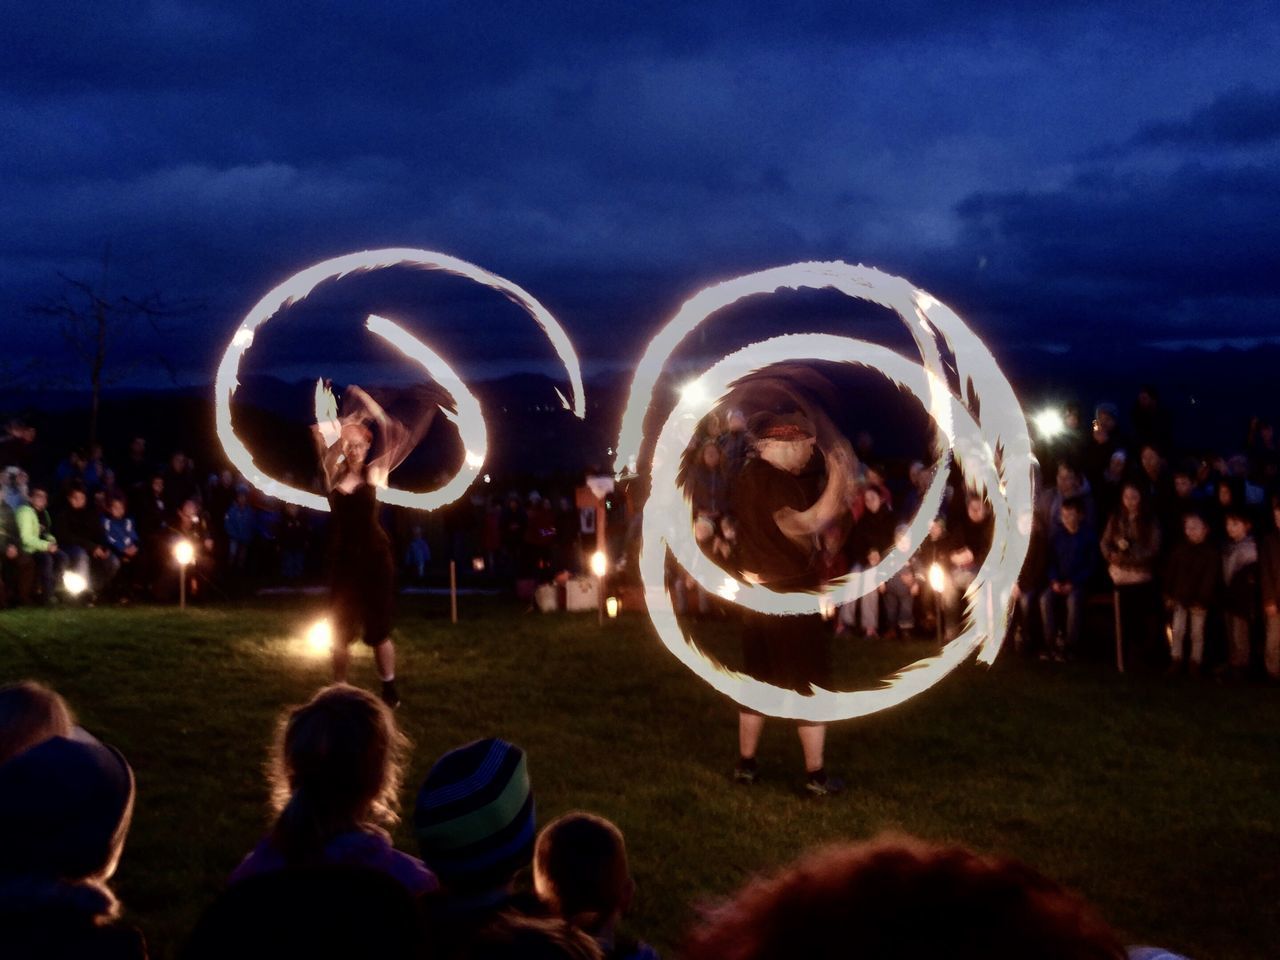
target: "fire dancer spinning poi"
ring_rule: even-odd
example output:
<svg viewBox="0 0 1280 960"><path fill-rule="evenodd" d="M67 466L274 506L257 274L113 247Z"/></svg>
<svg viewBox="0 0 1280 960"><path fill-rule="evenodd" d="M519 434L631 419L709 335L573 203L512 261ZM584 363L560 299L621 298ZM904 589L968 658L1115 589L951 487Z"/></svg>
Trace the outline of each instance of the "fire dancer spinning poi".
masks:
<svg viewBox="0 0 1280 960"><path fill-rule="evenodd" d="M379 521L376 488L387 484L388 475L409 455L428 429L436 408L430 405L411 427L398 422L359 386L349 386L343 393L343 411L339 417L336 401L329 384L318 380L316 391L317 423L312 427L331 513L330 554L330 619L333 637L332 660L335 682L346 682L350 660L350 644L358 638L373 649L380 679L382 699L393 708L400 702L395 680L395 652L391 637L395 595L395 564L390 539ZM377 454L370 456L376 442Z"/></svg>

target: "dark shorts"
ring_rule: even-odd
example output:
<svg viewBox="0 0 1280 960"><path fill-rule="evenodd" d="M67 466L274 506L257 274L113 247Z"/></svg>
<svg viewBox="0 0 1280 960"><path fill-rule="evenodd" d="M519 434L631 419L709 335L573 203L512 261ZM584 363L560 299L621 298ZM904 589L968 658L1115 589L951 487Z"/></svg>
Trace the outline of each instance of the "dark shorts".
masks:
<svg viewBox="0 0 1280 960"><path fill-rule="evenodd" d="M744 672L754 678L778 687L810 695L814 686L831 689L833 684L833 640L829 630L819 615L793 616L771 616L744 610L742 635Z"/></svg>
<svg viewBox="0 0 1280 960"><path fill-rule="evenodd" d="M392 627L395 598L395 578L394 563L389 554L384 557L375 557L362 564L336 568L333 572L330 590L330 602L335 642L347 645L360 638L368 646L378 646L389 638Z"/></svg>

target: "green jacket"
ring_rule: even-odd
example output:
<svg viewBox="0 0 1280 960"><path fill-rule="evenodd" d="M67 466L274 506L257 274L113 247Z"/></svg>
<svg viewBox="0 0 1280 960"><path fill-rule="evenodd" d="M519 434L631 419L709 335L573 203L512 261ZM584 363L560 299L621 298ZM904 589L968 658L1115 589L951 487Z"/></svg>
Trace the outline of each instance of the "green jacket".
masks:
<svg viewBox="0 0 1280 960"><path fill-rule="evenodd" d="M56 544L56 539L47 532L50 527L47 511L45 511L43 519L30 504L23 504L14 511L22 549L25 553L32 554L47 552L51 544Z"/></svg>

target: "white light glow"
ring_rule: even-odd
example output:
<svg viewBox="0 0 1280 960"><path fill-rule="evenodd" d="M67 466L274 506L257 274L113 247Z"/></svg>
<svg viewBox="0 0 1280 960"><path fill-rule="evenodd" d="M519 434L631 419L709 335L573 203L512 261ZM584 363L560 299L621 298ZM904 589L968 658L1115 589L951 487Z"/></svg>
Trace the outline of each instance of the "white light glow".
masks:
<svg viewBox="0 0 1280 960"><path fill-rule="evenodd" d="M77 596L88 590L88 583L85 577L81 574L75 571L68 570L63 573L62 581L64 590L72 596Z"/></svg>
<svg viewBox="0 0 1280 960"><path fill-rule="evenodd" d="M1032 420L1039 434L1046 439L1051 439L1066 431L1066 425L1061 412L1056 409L1048 408L1033 416Z"/></svg>
<svg viewBox="0 0 1280 960"><path fill-rule="evenodd" d="M328 260L300 272L273 289L252 308L231 339L218 367L215 386L215 428L228 458L247 480L271 497L320 511L328 511L327 499L312 492L280 482L259 468L233 428L231 406L239 385L238 375L242 358L254 340L255 331L287 307L308 297L320 284L358 272L401 266L453 274L494 289L528 313L546 335L568 374L572 403L561 395L562 402L581 420L586 412L578 358L564 330L546 308L521 287L482 268L442 253L406 248L395 248L351 254ZM384 318L369 316L366 327L420 365L454 397L458 414L449 417L457 425L466 453L463 469L442 488L428 493L415 493L388 487L378 489L378 498L388 503L430 511L459 499L475 478L487 454L487 434L479 404L444 360L399 326ZM317 388L317 420L323 432L330 406Z"/></svg>
<svg viewBox="0 0 1280 960"><path fill-rule="evenodd" d="M850 338L816 334L789 335L751 345L723 359L681 391L681 402L668 418L652 445L649 500L643 511L640 568L653 624L667 649L705 681L743 705L770 715L826 722L864 715L891 707L932 686L972 654L989 663L999 650L1012 601L1012 588L1027 551L1027 537L1017 532L1012 521L1017 509L1029 509L1032 497L1032 460L1027 422L1015 395L984 344L946 306L904 280L869 268L839 263L806 263L766 270L707 288L690 299L650 343L633 379L616 449L615 473L634 474L642 456L644 422L661 400L657 387L669 356L711 314L745 297L787 289L831 289L893 309L903 320L921 353L922 365L876 344ZM952 458L962 469L968 488L986 493L997 517L992 547L966 597L969 627L934 656L913 663L872 690L838 692L814 689L810 694L779 688L724 667L684 634L665 584L667 550L699 585L751 611L777 615L819 613L822 601L813 593L776 593L757 583L734 581L702 553L688 524L689 504L676 481L678 466L700 419L725 397L736 380L771 364L794 359L815 359L859 365L877 372L923 401L938 430L937 469L903 543L858 578L841 578L828 585L846 602L876 589L903 568L926 538L930 522L940 508ZM981 404L981 425L962 397L951 394L942 358L943 348L951 354L960 381ZM979 604L973 600L983 588L998 602Z"/></svg>
<svg viewBox="0 0 1280 960"><path fill-rule="evenodd" d="M619 615L620 603L618 597L608 597L606 600L606 613L609 618L615 618Z"/></svg>
<svg viewBox="0 0 1280 960"><path fill-rule="evenodd" d="M316 655L325 655L331 652L333 645L333 634L330 622L326 619L321 619L310 625L307 630L304 638L307 651Z"/></svg>
<svg viewBox="0 0 1280 960"><path fill-rule="evenodd" d="M929 566L928 579L931 589L937 593L941 593L945 589L946 583L945 573L941 564L935 562Z"/></svg>
<svg viewBox="0 0 1280 960"><path fill-rule="evenodd" d="M606 554L600 551L596 551L592 556L590 562L591 572L598 577L603 577L607 571L607 559Z"/></svg>
<svg viewBox="0 0 1280 960"><path fill-rule="evenodd" d="M181 566L186 566L192 563L194 559L194 548L190 541L183 539L179 539L175 544L173 548L173 559Z"/></svg>

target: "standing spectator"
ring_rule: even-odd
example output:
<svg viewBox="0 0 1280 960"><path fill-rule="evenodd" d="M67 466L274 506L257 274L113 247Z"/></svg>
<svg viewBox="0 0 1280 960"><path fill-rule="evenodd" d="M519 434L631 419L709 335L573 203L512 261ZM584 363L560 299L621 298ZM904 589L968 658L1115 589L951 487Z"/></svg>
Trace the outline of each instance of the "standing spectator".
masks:
<svg viewBox="0 0 1280 960"><path fill-rule="evenodd" d="M1262 538L1259 544L1259 572L1265 627L1264 665L1268 675L1273 680L1280 680L1280 496L1274 494L1271 499L1272 528Z"/></svg>
<svg viewBox="0 0 1280 960"><path fill-rule="evenodd" d="M1229 646L1228 665L1232 674L1240 678L1247 672L1251 651L1251 630L1258 604L1259 571L1257 546L1250 532L1252 523L1248 512L1241 507L1232 507L1226 514L1226 528L1227 540L1223 554L1224 605Z"/></svg>
<svg viewBox="0 0 1280 960"><path fill-rule="evenodd" d="M875 638L879 635L880 593L879 589L864 590L871 578L863 576L863 572L879 563L883 555L891 549L894 541L896 525L891 509L884 501L882 487L868 484L862 492L862 510L849 536L849 551L851 563L848 599L840 608L839 626L848 629L857 623L866 638Z"/></svg>
<svg viewBox="0 0 1280 960"><path fill-rule="evenodd" d="M94 443L89 448L82 473L83 481L85 490L91 494L101 490L106 480L110 469L105 463L103 457L103 449L101 443Z"/></svg>
<svg viewBox="0 0 1280 960"><path fill-rule="evenodd" d="M228 577L238 585L243 584L248 568L248 560L256 531L256 520L255 513L249 501L249 490L247 486L241 485L236 488L234 500L224 513L223 526L226 538Z"/></svg>
<svg viewBox="0 0 1280 960"><path fill-rule="evenodd" d="M302 581L305 571L306 554L309 540L309 529L298 505L285 502L279 535L281 563L280 571L282 579L289 585L297 585Z"/></svg>
<svg viewBox="0 0 1280 960"><path fill-rule="evenodd" d="M77 482L66 491L64 504L55 519L54 531L60 548L66 556L65 567L83 577L92 592L101 591L108 585L118 569L119 563L107 546L101 519L94 507L88 504L85 489Z"/></svg>
<svg viewBox="0 0 1280 960"><path fill-rule="evenodd" d="M52 532L52 521L47 509L48 498L45 490L37 487L31 490L30 500L17 508L15 514L22 551L33 561L42 595L42 602L46 604L56 602L55 586L57 577L61 575L65 559Z"/></svg>
<svg viewBox="0 0 1280 960"><path fill-rule="evenodd" d="M1027 555L1014 587L1013 596L1018 606L1019 626L1015 641L1015 648L1024 655L1038 652L1047 654L1050 644L1041 619L1039 633L1035 628L1035 621L1040 618L1039 606L1047 592L1048 538L1041 511L1031 510L1020 512L1017 519L1019 533L1029 538Z"/></svg>
<svg viewBox="0 0 1280 960"><path fill-rule="evenodd" d="M1160 548L1160 535L1158 525L1148 511L1139 487L1133 484L1127 484L1122 488L1120 505L1110 517L1100 543L1101 552L1108 565L1108 572L1115 587L1115 601L1120 611L1121 648L1127 660L1133 657L1145 659L1154 655L1157 625L1157 596L1154 580L1155 564Z"/></svg>
<svg viewBox="0 0 1280 960"><path fill-rule="evenodd" d="M163 556L158 559L162 569L178 541L186 539L193 547L193 560L180 573L187 578L187 594L194 599L201 591L201 581L207 583L215 565L214 543L207 520L197 500L189 499L183 503L175 519ZM166 594L172 599L172 592L160 587L166 578L160 577L156 585L161 595Z"/></svg>
<svg viewBox="0 0 1280 960"><path fill-rule="evenodd" d="M1097 405L1089 439L1084 456L1084 472L1095 490L1101 495L1101 479L1112 459L1114 452L1124 448L1117 434L1117 412L1114 404L1104 402Z"/></svg>
<svg viewBox="0 0 1280 960"><path fill-rule="evenodd" d="M29 479L26 471L16 466L9 466L4 471L2 499L8 504L11 509L16 511L18 507L27 501L29 495L28 484Z"/></svg>
<svg viewBox="0 0 1280 960"><path fill-rule="evenodd" d="M949 535L951 550L948 556L950 568L943 594L944 636L949 641L960 634L965 592L976 577L977 573L990 550L994 532L994 517L984 495L971 490L965 497L965 510L953 524Z"/></svg>
<svg viewBox="0 0 1280 960"><path fill-rule="evenodd" d="M921 590L921 573L913 562L909 561L884 585L883 599L887 639L908 638L915 629L914 603ZM895 545L904 556L908 556L910 544L907 525L901 523L895 530Z"/></svg>
<svg viewBox="0 0 1280 960"><path fill-rule="evenodd" d="M1202 669L1208 611L1213 604L1221 581L1222 568L1218 549L1208 540L1209 528L1202 516L1193 513L1186 516L1183 524L1184 536L1170 551L1164 575L1165 603L1171 611L1171 670L1180 670L1186 657L1185 643L1190 628L1190 671L1195 675Z"/></svg>
<svg viewBox="0 0 1280 960"><path fill-rule="evenodd" d="M155 471L146 454L146 439L140 435L132 438L126 456L118 471L118 480L127 495L131 497L140 492L149 482Z"/></svg>
<svg viewBox="0 0 1280 960"><path fill-rule="evenodd" d="M403 559L404 567L410 578L419 583L425 581L427 571L431 558L430 550L423 533L423 528L421 524L414 524L411 530L411 538L406 546Z"/></svg>
<svg viewBox="0 0 1280 960"><path fill-rule="evenodd" d="M0 434L0 464L12 465L21 468L28 468L32 460L32 452L37 435L36 428L20 418L11 418Z"/></svg>
<svg viewBox="0 0 1280 960"><path fill-rule="evenodd" d="M164 488L171 503L182 504L189 500L201 502L200 484L195 474L193 461L181 450L176 450L171 456L169 464L164 473Z"/></svg>
<svg viewBox="0 0 1280 960"><path fill-rule="evenodd" d="M65 459L59 463L54 472L54 482L56 489L60 493L65 493L74 484L80 484L83 488L86 458L83 450L77 448L70 451Z"/></svg>
<svg viewBox="0 0 1280 960"><path fill-rule="evenodd" d="M1161 405L1157 388L1150 384L1145 384L1140 387L1132 413L1133 441L1136 446L1149 445L1160 451L1168 451L1172 448L1173 433L1171 423L1167 410Z"/></svg>
<svg viewBox="0 0 1280 960"><path fill-rule="evenodd" d="M1070 499L1063 504L1059 526L1050 534L1046 573L1048 585L1041 598L1041 614L1047 653L1056 660L1063 661L1078 654L1086 589L1097 565L1097 539L1093 529L1085 523L1083 506L1078 499ZM1065 632L1059 640L1057 606L1060 601L1064 604L1066 613Z"/></svg>

